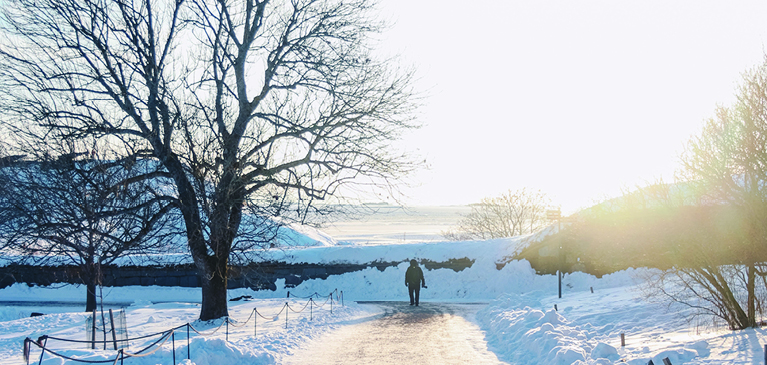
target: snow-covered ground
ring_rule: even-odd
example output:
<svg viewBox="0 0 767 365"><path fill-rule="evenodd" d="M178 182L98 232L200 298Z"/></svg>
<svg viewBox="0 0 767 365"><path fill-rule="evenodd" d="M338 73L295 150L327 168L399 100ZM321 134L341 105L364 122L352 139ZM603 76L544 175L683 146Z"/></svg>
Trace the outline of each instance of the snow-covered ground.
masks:
<svg viewBox="0 0 767 365"><path fill-rule="evenodd" d="M350 323L356 323L380 314L374 308L353 303L359 300L407 300L404 282L405 262L412 258L438 261L466 257L475 261L472 267L458 272L449 269L425 270L427 288L420 293L423 302L481 302L489 304L476 315L476 321L485 332L489 347L501 360L514 364L647 364L649 360L661 365L666 357L674 364L762 364L767 334L761 329L734 331L687 322L683 312L671 312L642 298L637 285L638 270L629 270L598 278L580 273L564 276L562 298L557 298L557 276L535 274L526 261L513 261L498 271L496 264L529 237L482 242L432 243L361 246L310 247L274 253L296 262L368 262L373 260L403 262L398 266L380 270L373 268L319 280L309 280L294 288L286 289L278 281L278 291L230 290L230 299L249 294L254 300L230 302L230 314L234 321L244 322L256 309L268 319L258 317L257 325L251 320L241 328L230 327L229 342L222 330L211 336L192 336L190 347L192 361L187 360L186 330L182 328L175 336L176 362L187 365L267 364L276 363L306 341L321 340L323 334ZM0 364L22 363L22 339L46 335L85 340L85 314L76 312L80 307L66 307L64 302L82 300L84 289L70 285L51 289L18 285L0 290L0 301L55 301L57 307L28 307L8 303L0 308ZM211 331L221 323L198 323L200 293L198 289L147 287L104 288L104 300L113 309L125 304L130 338L156 333L190 322L202 331ZM344 294L344 306L335 303L331 314L327 304L319 309L312 304L311 321L307 309L300 313L290 311L285 321L284 304L289 301L291 309L299 310L308 302L300 297L317 292L325 296L337 289ZM126 360L126 364L168 364L172 362L172 339L168 339L160 350L148 356ZM89 359L114 359L115 351L95 351L48 342L69 356L83 356ZM42 364L62 364L61 360L46 353ZM33 346L32 361L39 361L40 351ZM54 314L28 318L31 311ZM131 344L131 350L139 350L141 341ZM626 347L621 347L620 334L625 334ZM326 301L324 297L315 299L317 305Z"/></svg>

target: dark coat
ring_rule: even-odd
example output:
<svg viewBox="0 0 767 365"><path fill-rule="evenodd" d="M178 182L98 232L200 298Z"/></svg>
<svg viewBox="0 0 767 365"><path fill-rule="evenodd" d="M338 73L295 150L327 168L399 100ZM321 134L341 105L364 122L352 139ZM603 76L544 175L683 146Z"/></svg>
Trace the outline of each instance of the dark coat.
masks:
<svg viewBox="0 0 767 365"><path fill-rule="evenodd" d="M425 286L425 281L422 269L418 266L409 266L406 272L405 284L418 286L419 283L422 283L423 286Z"/></svg>

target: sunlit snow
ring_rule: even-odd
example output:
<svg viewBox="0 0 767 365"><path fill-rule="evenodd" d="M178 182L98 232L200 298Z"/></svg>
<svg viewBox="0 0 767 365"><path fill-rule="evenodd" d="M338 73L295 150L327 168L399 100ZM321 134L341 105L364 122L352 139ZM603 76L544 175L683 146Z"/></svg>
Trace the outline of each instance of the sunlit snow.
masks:
<svg viewBox="0 0 767 365"><path fill-rule="evenodd" d="M176 362L180 364L276 364L310 343L321 344L329 333L338 333L349 325L370 320L382 312L374 306L358 304L354 301L407 301L407 291L403 284L405 269L410 258L440 261L456 258L474 259L472 267L459 271L448 269L424 270L428 288L421 291L421 301L425 303L482 303L483 307L471 318L483 332L488 347L502 361L512 364L646 364L651 360L658 365L666 357L674 364L759 364L764 357L763 346L767 339L762 329L732 331L700 321L689 322L679 308L668 308L643 298L638 288L638 273L646 269L632 269L598 278L582 273L565 275L563 283L563 298L557 298L557 280L555 275L537 275L527 261L513 261L500 268L498 264L530 236L481 242L452 242L415 244L319 246L272 252L276 258L297 262L331 263L380 261L401 263L381 271L375 268L303 282L296 288L287 288L278 280L276 291L230 290L230 299L249 294L254 300L230 302L230 317L241 324L256 311L265 316L238 328L231 326L228 342L223 329L211 336L191 336L188 361L186 333L182 328L175 336ZM22 363L22 340L46 335L83 340L86 314L80 312L84 288L72 285L47 288L16 284L0 291L0 364ZM205 323L194 322L199 313L200 290L190 288L143 287L103 288L105 308L126 307L129 335L133 337L159 332L191 322L203 331L211 331L223 322ZM168 339L161 349L150 356L125 360L126 364L167 364L172 362L173 345ZM96 351L58 344L64 354L90 359L115 359L115 351ZM313 299L311 319L307 311L285 315L285 302L296 310L308 305L305 297L313 293L321 294ZM330 293L342 294L344 303L335 302L332 313L327 303L319 309ZM61 360L47 353L42 364L61 364ZM31 362L39 361L40 350L33 346ZM50 314L40 317L28 317L32 311ZM38 303L34 306L20 305L19 301ZM626 347L621 347L620 334L625 336ZM53 301L54 306L42 306Z"/></svg>

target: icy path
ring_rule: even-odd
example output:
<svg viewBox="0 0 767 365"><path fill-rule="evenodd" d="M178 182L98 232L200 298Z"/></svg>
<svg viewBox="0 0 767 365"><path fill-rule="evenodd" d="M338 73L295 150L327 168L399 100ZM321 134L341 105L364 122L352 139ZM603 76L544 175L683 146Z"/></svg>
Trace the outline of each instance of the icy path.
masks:
<svg viewBox="0 0 767 365"><path fill-rule="evenodd" d="M407 302L379 302L371 305L378 305L385 311L383 315L373 320L346 326L296 350L295 354L282 359L282 364L407 364L505 364L497 359L496 355L488 350L483 333L476 324L469 321L483 305L467 304L423 303L418 307L410 307Z"/></svg>

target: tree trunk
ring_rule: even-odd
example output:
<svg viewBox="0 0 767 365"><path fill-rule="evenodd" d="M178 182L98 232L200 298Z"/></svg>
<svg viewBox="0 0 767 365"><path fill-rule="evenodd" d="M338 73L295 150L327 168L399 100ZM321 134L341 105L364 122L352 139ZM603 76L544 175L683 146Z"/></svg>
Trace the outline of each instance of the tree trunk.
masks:
<svg viewBox="0 0 767 365"><path fill-rule="evenodd" d="M99 282L99 271L96 264L94 263L95 249L91 244L88 249L88 255L85 259L85 263L83 266L83 281L85 282L87 290L86 297L86 312L91 312L97 308L96 289L97 285Z"/></svg>
<svg viewBox="0 0 767 365"><path fill-rule="evenodd" d="M747 305L748 327L756 327L756 297L755 293L756 277L756 269L754 264L750 264L747 268Z"/></svg>
<svg viewBox="0 0 767 365"><path fill-rule="evenodd" d="M213 272L205 273L201 273L202 281L202 295L203 299L200 311L200 320L205 321L229 316L226 287L227 281L226 274L226 270L214 269Z"/></svg>
<svg viewBox="0 0 767 365"><path fill-rule="evenodd" d="M95 281L89 278L87 281L86 307L85 312L91 312L97 309L96 290L96 285Z"/></svg>
<svg viewBox="0 0 767 365"><path fill-rule="evenodd" d="M208 253L208 244L204 235L203 223L196 194L187 176L181 163L175 158L169 157L164 161L165 165L171 173L178 189L180 208L185 223L188 244L190 252L201 279L202 297L200 320L206 321L228 316L227 288L228 258L232 240L227 241L217 240L218 236L207 238L220 244L211 246L213 253Z"/></svg>

